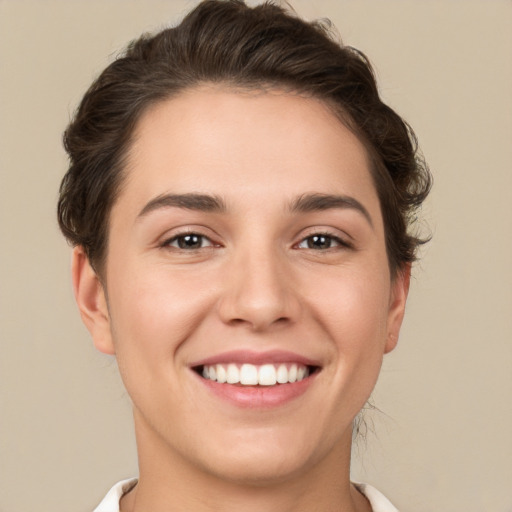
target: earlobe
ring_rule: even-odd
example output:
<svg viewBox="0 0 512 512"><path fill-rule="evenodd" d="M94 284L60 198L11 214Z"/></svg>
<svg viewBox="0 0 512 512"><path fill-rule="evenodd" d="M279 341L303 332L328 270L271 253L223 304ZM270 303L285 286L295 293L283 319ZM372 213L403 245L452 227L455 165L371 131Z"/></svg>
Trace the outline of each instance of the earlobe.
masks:
<svg viewBox="0 0 512 512"><path fill-rule="evenodd" d="M87 256L84 251L83 247L79 246L74 248L72 256L72 279L75 298L81 315L82 320L92 336L95 347L100 351L104 353L113 355L115 351L110 328L110 320L104 288L98 276L92 267Z"/></svg>
<svg viewBox="0 0 512 512"><path fill-rule="evenodd" d="M384 353L389 353L396 347L398 340L400 330L404 316L406 303L410 285L411 265L407 264L401 269L397 273L392 282L388 319L388 330Z"/></svg>

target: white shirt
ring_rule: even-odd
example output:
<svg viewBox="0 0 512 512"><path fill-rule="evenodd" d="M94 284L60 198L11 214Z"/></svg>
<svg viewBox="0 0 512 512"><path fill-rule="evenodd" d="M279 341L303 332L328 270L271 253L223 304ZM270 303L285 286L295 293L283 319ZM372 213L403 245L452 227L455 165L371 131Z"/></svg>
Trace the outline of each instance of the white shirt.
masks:
<svg viewBox="0 0 512 512"><path fill-rule="evenodd" d="M100 504L93 512L119 512L119 502L122 496L134 487L137 482L137 479L131 479L127 480L124 480L116 484L108 493ZM373 512L398 512L398 511L387 498L374 488L367 484L361 483L353 483L356 488L367 498L371 505Z"/></svg>

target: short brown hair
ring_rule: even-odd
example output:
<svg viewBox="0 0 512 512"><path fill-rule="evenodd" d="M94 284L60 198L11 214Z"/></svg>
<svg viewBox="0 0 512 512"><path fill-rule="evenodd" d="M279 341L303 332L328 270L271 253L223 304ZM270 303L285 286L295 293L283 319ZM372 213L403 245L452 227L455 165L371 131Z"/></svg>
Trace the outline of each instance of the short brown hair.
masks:
<svg viewBox="0 0 512 512"><path fill-rule="evenodd" d="M371 171L380 201L385 227L387 253L392 273L414 260L418 245L424 242L411 229L417 209L428 194L432 177L418 151L416 137L407 123L380 99L374 75L367 58L358 50L337 42L330 33L327 22L307 22L271 2L250 8L240 0L205 0L189 13L179 25L163 30L155 35L145 35L129 44L124 53L105 69L87 91L64 135L64 145L69 155L70 166L61 184L58 211L59 226L71 244L82 246L95 269L101 273L107 248L109 215L122 183L124 165L135 126L141 115L152 104L171 97L186 89L205 83L217 83L252 89L280 88L323 100L359 138L365 146L372 162Z"/></svg>

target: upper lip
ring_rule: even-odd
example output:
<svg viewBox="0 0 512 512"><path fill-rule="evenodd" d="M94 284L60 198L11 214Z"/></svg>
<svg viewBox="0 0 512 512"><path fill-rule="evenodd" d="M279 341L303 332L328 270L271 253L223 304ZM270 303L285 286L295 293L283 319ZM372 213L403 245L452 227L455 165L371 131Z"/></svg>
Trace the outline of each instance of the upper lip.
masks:
<svg viewBox="0 0 512 512"><path fill-rule="evenodd" d="M208 365L234 363L237 364L250 364L257 365L286 363L296 363L308 366L321 366L318 360L312 359L295 353L290 351L280 350L274 350L262 352L242 350L235 350L217 354L206 358L195 361L189 365L195 367Z"/></svg>

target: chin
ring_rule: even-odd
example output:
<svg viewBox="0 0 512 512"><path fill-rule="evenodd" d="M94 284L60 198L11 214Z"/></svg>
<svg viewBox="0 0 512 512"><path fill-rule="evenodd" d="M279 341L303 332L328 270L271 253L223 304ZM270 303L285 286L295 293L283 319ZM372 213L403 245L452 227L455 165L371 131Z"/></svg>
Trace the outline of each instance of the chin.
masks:
<svg viewBox="0 0 512 512"><path fill-rule="evenodd" d="M280 452L265 455L263 450L260 456L247 456L247 454L239 454L238 456L219 461L215 464L210 464L207 469L209 473L219 478L224 481L240 485L254 487L266 487L282 483L306 472L310 464L308 458L302 458L296 454L290 454L286 457Z"/></svg>
<svg viewBox="0 0 512 512"><path fill-rule="evenodd" d="M217 442L211 449L207 455L202 450L202 457L205 462L204 466L207 472L223 480L242 485L259 487L279 484L306 474L321 460L327 458L332 453L336 451L336 443L325 443L315 438L313 434L302 436L296 431L269 429L265 432L255 431L229 437L224 444L224 450Z"/></svg>

